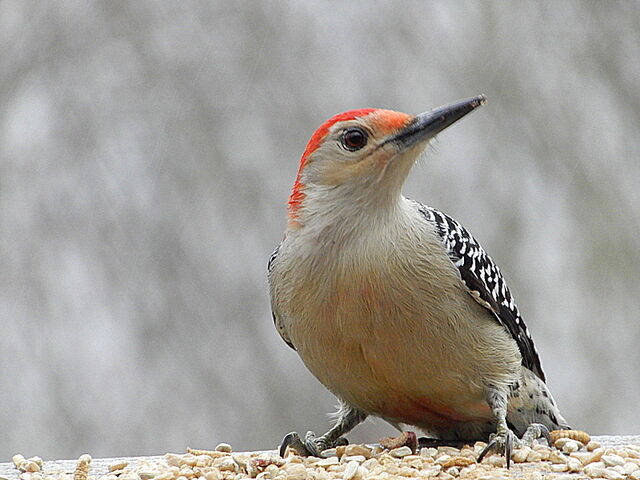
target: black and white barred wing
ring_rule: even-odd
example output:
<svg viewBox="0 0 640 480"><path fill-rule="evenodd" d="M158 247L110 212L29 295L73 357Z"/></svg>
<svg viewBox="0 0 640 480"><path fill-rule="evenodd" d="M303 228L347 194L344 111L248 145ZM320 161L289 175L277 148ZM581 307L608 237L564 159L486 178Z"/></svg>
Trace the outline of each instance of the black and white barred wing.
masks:
<svg viewBox="0 0 640 480"><path fill-rule="evenodd" d="M545 380L539 357L531 337L498 266L494 263L474 237L461 225L451 217L437 210L422 204L415 202L417 208L427 221L434 225L443 242L451 260L459 270L461 277L469 292L480 304L492 311L499 323L507 329L517 343L522 356L522 364L535 373L540 379Z"/></svg>

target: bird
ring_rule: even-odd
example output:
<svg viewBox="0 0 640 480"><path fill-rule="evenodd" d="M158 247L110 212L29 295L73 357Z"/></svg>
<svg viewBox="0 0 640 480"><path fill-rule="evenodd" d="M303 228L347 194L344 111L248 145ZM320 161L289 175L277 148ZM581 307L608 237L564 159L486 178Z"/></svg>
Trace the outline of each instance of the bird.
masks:
<svg viewBox="0 0 640 480"><path fill-rule="evenodd" d="M512 448L548 436L550 430L571 429L549 391L536 347L499 267L495 264L472 234L450 215L402 195L402 187L411 170L436 135L485 103L484 94L415 115L378 108L353 109L331 117L313 133L302 155L287 206L287 224L283 239L268 260L268 278L273 322L282 339L297 352L305 366L340 401L333 426L321 437L310 431L302 438L294 431L285 436L279 448L282 456L289 445L304 455L318 455L322 450L346 443L344 436L369 416L379 417L399 429L410 425L441 441L487 441L478 461L492 450L505 455L509 467Z"/></svg>

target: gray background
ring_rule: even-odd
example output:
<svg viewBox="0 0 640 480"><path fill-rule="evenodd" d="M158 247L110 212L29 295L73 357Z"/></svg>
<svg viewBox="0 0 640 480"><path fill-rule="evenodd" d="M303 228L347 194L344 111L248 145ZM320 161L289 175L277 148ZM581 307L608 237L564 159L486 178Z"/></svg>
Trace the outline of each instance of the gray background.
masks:
<svg viewBox="0 0 640 480"><path fill-rule="evenodd" d="M409 179L405 193L450 213L470 229L502 267L539 348L551 388L564 413L574 425L594 433L639 433L640 297L638 293L640 233L640 2L505 2L267 2L65 1L1 0L0 9L0 461L17 452L53 457L154 454L229 441L237 449L271 448L290 430L323 430L334 401L279 338L271 323L265 274L267 260L285 225L285 204L306 139L327 117L346 109L375 106L415 113L483 92L490 103L443 134ZM373 441L393 430L379 420L357 430L350 439Z"/></svg>

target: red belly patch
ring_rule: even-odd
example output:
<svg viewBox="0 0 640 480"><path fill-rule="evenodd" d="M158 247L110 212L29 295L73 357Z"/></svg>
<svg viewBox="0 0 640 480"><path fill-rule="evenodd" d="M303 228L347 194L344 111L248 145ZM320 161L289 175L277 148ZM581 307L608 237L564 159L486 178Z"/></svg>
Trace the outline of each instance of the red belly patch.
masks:
<svg viewBox="0 0 640 480"><path fill-rule="evenodd" d="M475 422L484 421L491 417L491 412L489 406L484 402L479 402L476 404L467 406L464 408L458 408L433 402L426 399L422 399L418 400L404 396L398 396L397 401L386 405L385 417L393 419L401 423L405 423L418 426L431 427L440 427L444 428L456 423L467 422Z"/></svg>

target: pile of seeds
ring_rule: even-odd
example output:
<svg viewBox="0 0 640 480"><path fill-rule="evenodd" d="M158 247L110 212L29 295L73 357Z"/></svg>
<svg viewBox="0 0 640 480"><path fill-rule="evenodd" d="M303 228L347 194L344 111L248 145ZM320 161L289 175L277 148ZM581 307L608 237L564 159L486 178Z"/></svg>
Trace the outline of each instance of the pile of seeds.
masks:
<svg viewBox="0 0 640 480"><path fill-rule="evenodd" d="M74 472L46 472L41 459L37 457L26 459L21 455L14 456L13 462L20 471L20 480L238 480L244 478L255 478L261 480L311 480L422 479L433 478L443 480L464 479L485 480L519 478L539 480L546 479L569 480L579 478L618 480L640 480L640 445L628 445L607 449L592 440L585 444L570 438L561 438L555 441L555 448L539 445L517 449L513 452L511 469L506 470L504 457L490 454L480 465L475 461L486 444L481 442L460 449L451 447L423 448L416 452L406 445L391 450L354 444L324 451L323 458L299 456L290 451L284 459L272 452L234 453L228 444L220 444L213 451L189 449L185 454L168 453L163 457L151 457L113 463L106 473L91 473L91 456L81 455Z"/></svg>

